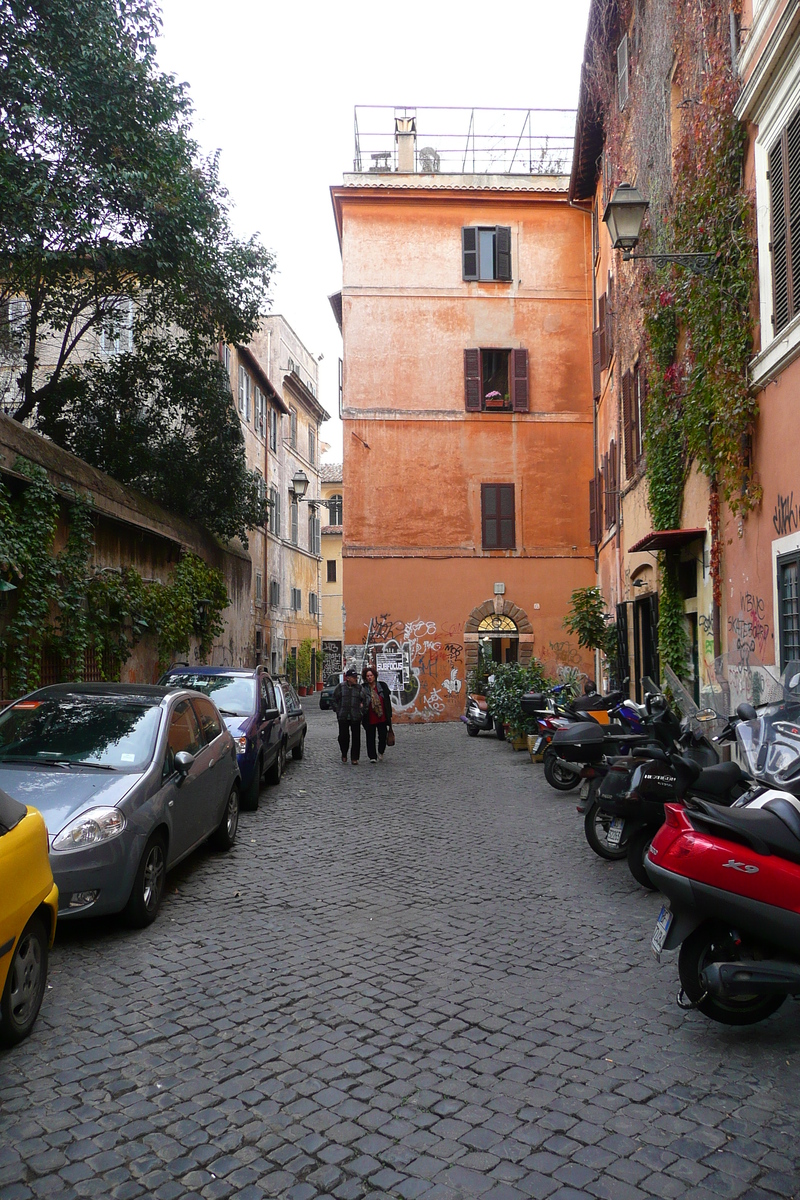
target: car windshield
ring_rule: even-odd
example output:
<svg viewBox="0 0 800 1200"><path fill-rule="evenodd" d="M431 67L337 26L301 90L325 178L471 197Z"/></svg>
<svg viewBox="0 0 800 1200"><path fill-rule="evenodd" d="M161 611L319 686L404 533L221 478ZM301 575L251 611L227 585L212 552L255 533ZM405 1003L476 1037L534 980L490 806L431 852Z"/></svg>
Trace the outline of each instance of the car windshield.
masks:
<svg viewBox="0 0 800 1200"><path fill-rule="evenodd" d="M148 766L152 758L160 720L160 707L136 702L124 696L96 696L72 694L19 701L0 716L0 761L53 762L100 767L127 772L140 772Z"/></svg>
<svg viewBox="0 0 800 1200"><path fill-rule="evenodd" d="M256 711L256 680L252 678L227 674L214 675L186 672L178 674L173 673L161 681L170 688L186 688L199 691L212 698L221 712L226 715L249 716Z"/></svg>

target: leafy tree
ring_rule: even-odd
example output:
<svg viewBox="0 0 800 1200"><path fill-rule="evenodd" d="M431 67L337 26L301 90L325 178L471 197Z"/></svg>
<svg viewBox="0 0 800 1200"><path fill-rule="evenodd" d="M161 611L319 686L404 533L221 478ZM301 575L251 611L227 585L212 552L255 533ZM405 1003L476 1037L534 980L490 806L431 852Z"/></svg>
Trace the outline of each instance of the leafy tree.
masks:
<svg viewBox="0 0 800 1200"><path fill-rule="evenodd" d="M173 334L152 335L135 353L118 354L107 362L95 360L82 369L68 367L58 384L40 401L38 427L56 442L119 480L145 493L171 511L199 521L220 537L245 536L245 530L265 522L266 508L257 473L248 471L240 425L232 404L228 380L219 362L207 354L194 356L185 336Z"/></svg>
<svg viewBox="0 0 800 1200"><path fill-rule="evenodd" d="M579 647L590 649L599 649L612 661L616 655L616 625L606 610L605 602L600 587L577 588L572 592L569 611L563 622L565 628L578 637Z"/></svg>
<svg viewBox="0 0 800 1200"><path fill-rule="evenodd" d="M101 468L226 536L262 519L252 477L246 472L241 432L226 408L223 382L209 360L216 341L247 342L263 310L274 259L255 239L237 240L230 229L227 195L219 181L217 159L203 160L191 135L191 106L185 87L157 69L154 44L161 20L154 0L0 0L0 315L0 355L21 366L4 402L15 419L30 421ZM114 348L133 352L90 368L84 384L75 365L128 326L132 335ZM127 445L114 445L114 429L129 436ZM87 421L85 429L72 429L71 421ZM117 412L111 396L119 386Z"/></svg>

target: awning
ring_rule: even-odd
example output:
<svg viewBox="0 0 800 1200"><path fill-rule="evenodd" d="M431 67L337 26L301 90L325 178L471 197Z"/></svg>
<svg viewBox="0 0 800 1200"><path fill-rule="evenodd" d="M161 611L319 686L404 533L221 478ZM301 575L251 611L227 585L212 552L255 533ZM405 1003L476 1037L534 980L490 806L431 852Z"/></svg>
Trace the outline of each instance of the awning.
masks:
<svg viewBox="0 0 800 1200"><path fill-rule="evenodd" d="M643 552L651 552L663 550L675 550L697 539L704 539L707 532L705 528L693 528L691 529L682 529L653 531L628 548L628 553Z"/></svg>

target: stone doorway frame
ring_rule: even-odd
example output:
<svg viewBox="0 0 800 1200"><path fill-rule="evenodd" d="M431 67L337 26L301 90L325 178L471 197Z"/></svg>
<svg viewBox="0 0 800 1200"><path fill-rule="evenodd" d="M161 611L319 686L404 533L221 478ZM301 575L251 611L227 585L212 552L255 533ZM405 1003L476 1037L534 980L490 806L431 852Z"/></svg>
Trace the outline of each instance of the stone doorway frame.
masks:
<svg viewBox="0 0 800 1200"><path fill-rule="evenodd" d="M464 635L465 665L467 670L477 667L479 654L479 637L478 628L483 619L492 615L501 615L510 618L517 626L519 647L518 660L521 666L527 666L531 660L535 638L532 625L525 611L515 604L501 596L495 596L472 610L465 624Z"/></svg>

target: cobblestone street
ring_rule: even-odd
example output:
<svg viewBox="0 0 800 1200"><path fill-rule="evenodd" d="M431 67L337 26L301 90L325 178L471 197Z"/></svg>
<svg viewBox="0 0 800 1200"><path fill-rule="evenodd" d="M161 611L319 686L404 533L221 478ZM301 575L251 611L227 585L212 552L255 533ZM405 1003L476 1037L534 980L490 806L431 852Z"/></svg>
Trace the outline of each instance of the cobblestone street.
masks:
<svg viewBox="0 0 800 1200"><path fill-rule="evenodd" d="M648 947L660 900L636 887L624 863L604 864L587 848L573 794L558 796L524 755L490 737L469 740L462 724L401 727L384 763L342 767L331 713L320 713L312 699L305 761L291 764L280 786L263 789L259 812L242 814L238 844L228 856L203 849L174 873L160 918L145 932L129 933L113 920L60 928L51 960L50 989L29 1042L0 1058L0 1197L251 1198L263 1196L458 1200L472 1197L635 1200L639 1197L766 1200L800 1195L799 1007L792 1000L761 1026L729 1030L676 1008L677 970L674 954L655 964Z"/></svg>

